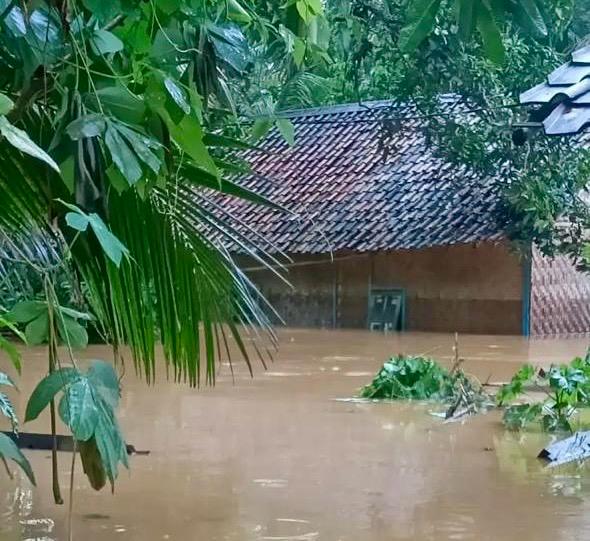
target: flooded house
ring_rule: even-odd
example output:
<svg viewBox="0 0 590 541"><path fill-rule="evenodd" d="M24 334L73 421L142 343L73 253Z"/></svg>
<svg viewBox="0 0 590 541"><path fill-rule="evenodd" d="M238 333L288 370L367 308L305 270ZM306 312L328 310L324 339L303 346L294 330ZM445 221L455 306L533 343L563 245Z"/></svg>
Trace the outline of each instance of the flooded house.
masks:
<svg viewBox="0 0 590 541"><path fill-rule="evenodd" d="M240 222L244 232L256 231L258 245L283 261L291 287L253 258L240 257L242 267L289 326L331 328L367 328L375 330L397 330L525 335L560 335L590 332L590 281L565 258L546 260L532 247L527 257L514 252L497 219L498 185L492 178L483 179L468 169L446 160L427 137L424 118L413 108L386 101L298 110L285 113L295 127L295 144L291 147L275 129L261 142L261 150L246 150L242 155L254 171L240 182L281 206L283 210L232 199L224 202L225 210ZM455 98L444 98L451 108Z"/></svg>

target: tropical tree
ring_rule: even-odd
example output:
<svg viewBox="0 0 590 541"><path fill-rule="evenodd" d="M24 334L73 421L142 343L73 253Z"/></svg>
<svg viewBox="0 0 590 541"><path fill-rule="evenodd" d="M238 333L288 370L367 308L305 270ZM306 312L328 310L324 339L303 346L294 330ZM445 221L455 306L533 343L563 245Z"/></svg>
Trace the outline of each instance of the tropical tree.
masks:
<svg viewBox="0 0 590 541"><path fill-rule="evenodd" d="M428 128L428 133L437 148L446 158L479 171L483 179L495 176L499 201L497 218L515 244L526 253L533 241L547 256L565 252L583 264L584 233L590 223L590 213L584 198L588 177L589 155L572 140L528 136L526 125L529 111L519 106L519 94L536 84L561 63L590 30L583 22L583 2L568 0L552 3L540 3L544 33L522 23L522 17L509 16L497 19L503 51L501 63L490 57L479 29L468 42L463 38L456 16L449 3L441 3L436 9L436 16L428 26L429 30L409 54L396 38L411 26L414 15L401 4L394 1L348 2L344 0L327 12L334 32L330 52L335 60L330 78L334 81L331 99L335 102L390 98L413 101ZM457 98L456 112L451 114L438 98L441 93L453 93Z"/></svg>
<svg viewBox="0 0 590 541"><path fill-rule="evenodd" d="M247 102L236 90L251 68L252 50L282 37L274 22L235 0L120 0L105 2L86 0L23 4L7 1L0 4L0 244L3 288L26 282L32 295L12 298L5 320L23 329L28 345L48 345L48 374L30 397L25 420L35 419L46 406L50 409L53 435L58 414L70 429L92 487L101 488L107 479L114 484L119 464L126 465L125 443L115 416L120 391L118 377L110 365L97 361L86 371L79 366L76 352L87 345L89 328L113 346L116 360L123 360L122 346L128 346L136 369L150 384L156 380L156 346L160 343L167 368L175 379L194 386L215 381L216 360L224 350L229 356L231 338L249 367L252 353L262 351L255 343L249 351L240 331L249 326L261 341L275 341L256 289L234 262L230 247L266 263L270 257L255 247L247 236L239 233L219 202L219 193L264 204L272 203L240 186L234 176L249 171L246 165L231 157L235 148L249 148L250 126L239 123ZM312 25L322 8L313 2L305 9L296 3L303 30ZM0 440L0 455L26 465L4 439ZM63 501L57 479L57 456L55 443L53 457L55 502ZM288 133L288 122L271 117L266 119ZM68 295L58 287L66 279Z"/></svg>

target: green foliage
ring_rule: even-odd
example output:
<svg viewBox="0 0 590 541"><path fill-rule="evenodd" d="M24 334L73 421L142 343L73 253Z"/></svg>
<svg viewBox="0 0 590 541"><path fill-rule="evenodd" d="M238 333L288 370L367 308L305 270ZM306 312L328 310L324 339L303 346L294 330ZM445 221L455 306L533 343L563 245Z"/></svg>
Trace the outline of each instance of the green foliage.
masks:
<svg viewBox="0 0 590 541"><path fill-rule="evenodd" d="M504 422L509 429L522 429L535 422L539 423L543 430L551 432L558 431L573 431L572 424L572 419L578 412L578 408L590 406L590 359L587 355L585 358L576 358L568 365L552 365L549 370L536 372L532 365L524 365L513 377L510 382L502 387L495 398L499 406L504 406L522 397L526 390L526 386L531 386L540 390L548 389L548 398L541 402L518 404L507 407L504 414Z"/></svg>
<svg viewBox="0 0 590 541"><path fill-rule="evenodd" d="M111 233L101 218L95 213L87 214L74 205L64 203L64 205L72 211L65 215L65 219L68 226L80 232L84 232L90 227L94 233L102 249L108 258L118 267L119 267L124 256L128 258L129 252L116 236Z"/></svg>
<svg viewBox="0 0 590 541"><path fill-rule="evenodd" d="M7 142L22 152L41 160L51 166L54 170L58 172L60 171L59 167L51 157L35 143L31 139L27 133L13 125L7 120L5 116L0 116L0 132Z"/></svg>
<svg viewBox="0 0 590 541"><path fill-rule="evenodd" d="M12 460L18 465L27 476L33 485L35 485L35 478L32 469L28 460L8 436L0 432L0 457L4 462L7 468L6 460ZM0 391L0 414L5 417L10 421L13 432L17 433L18 429L18 419L12 403L10 399L4 392ZM14 345L0 335L0 350L4 350L8 355L15 369L19 372L21 367L20 360L20 354ZM11 378L5 373L0 371L0 387L6 386L16 389L16 386ZM12 329L15 333L20 334L9 322L0 317L0 329L5 328Z"/></svg>
<svg viewBox="0 0 590 541"><path fill-rule="evenodd" d="M361 389L361 396L367 398L394 399L445 400L452 397L452 386L449 373L432 359L421 357L411 357L399 355L384 364L371 384Z"/></svg>
<svg viewBox="0 0 590 541"><path fill-rule="evenodd" d="M512 401L524 392L524 386L532 381L536 375L535 368L530 364L524 364L512 378L510 382L502 387L496 396L496 400L499 406L503 406L507 403Z"/></svg>
<svg viewBox="0 0 590 541"><path fill-rule="evenodd" d="M25 324L24 334L29 345L40 345L48 342L50 329L50 318L55 318L58 333L63 343L75 348L85 348L88 343L88 334L86 328L80 324L78 320L89 321L93 319L90 315L70 308L59 306L54 306L50 303L43 301L23 301L16 304L11 311L4 315L5 319L15 324Z"/></svg>
<svg viewBox="0 0 590 541"><path fill-rule="evenodd" d="M8 5L0 24L0 67L5 76L0 83L0 132L0 305L9 310L20 301L46 302L45 284L52 283L62 306L90 307L96 318L97 331L117 348L128 344L137 369L152 381L158 341L175 376L197 386L202 378L214 382L215 358L226 334L233 335L249 363L249 354L237 331L240 324L263 327L262 338L275 343L268 320L258 305L255 287L239 270L227 248L237 244L264 264L271 259L237 231L232 219L210 211L220 192L266 204L266 199L239 186L231 176L245 168L233 160L227 140L247 145L253 126L239 123L242 114L253 114L254 57L263 50L279 59L279 49L297 45L298 66L303 72L321 47L315 46L323 4L310 1L300 5L254 7L241 1L212 0L207 2L144 2L136 0L106 4L99 2L66 3L59 10L52 2L38 2L25 13L21 5ZM55 311L58 337L76 347L86 344L86 330L77 318ZM51 333L51 322L44 312L26 321L26 333L33 345L45 341ZM294 136L292 126L272 110L272 121L292 144ZM66 269L68 289L63 297L57 279ZM285 67L280 76L285 83L294 73ZM19 266L18 277L6 263L14 259ZM26 249L33 241L41 258ZM303 92L293 85L291 97ZM5 288L4 277L9 275L11 284Z"/></svg>
<svg viewBox="0 0 590 541"><path fill-rule="evenodd" d="M427 2L412 2L408 14L398 2L362 1L363 10L353 2L340 2L350 7L328 11L334 28L330 51L335 60L331 67L332 99L336 102L391 98L415 103L416 114L428 119L426 133L433 146L445 159L476 171L486 184L493 177L498 199L497 221L517 247L526 255L534 242L544 255L569 254L581 266L587 266L583 252L585 241L584 233L590 224L590 211L584 196L589 178L590 154L566 139L536 136L525 129L512 129L528 119L529 110L515 106L522 91L535 85L564 60L566 55L590 29L572 23L580 20L579 13L574 18L574 0L535 3L542 8L542 24L533 5L528 2L511 3L511 15L497 18L503 45L503 63L493 63L485 49L494 46L494 41L484 41L479 33L468 40L457 23L457 13L450 7L457 2L441 2L431 29L418 47L406 54L390 44L409 30L407 19L413 8L432 4ZM455 94L459 101L453 114L438 98L443 93ZM465 8L476 7L481 2L464 2ZM468 11L459 11L469 19ZM522 147L515 144L519 137Z"/></svg>
<svg viewBox="0 0 590 541"><path fill-rule="evenodd" d="M8 356L15 370L20 374L21 370L21 355L15 344L7 338L1 334L0 335L0 350L3 350ZM0 316L0 333L7 331L8 331L20 339L26 344L26 339L25 337L12 322Z"/></svg>
<svg viewBox="0 0 590 541"><path fill-rule="evenodd" d="M116 416L120 393L119 381L113 367L104 361L94 360L87 372L82 372L74 367L64 367L49 374L37 386L31 396L27 405L25 421L35 420L56 396L61 393L58 411L62 420L69 428L79 448L84 469L93 488L100 490L108 479L113 489L120 463L128 468L128 461L126 447Z"/></svg>
<svg viewBox="0 0 590 541"><path fill-rule="evenodd" d="M449 2L442 2L438 0L410 0L406 24L400 33L399 46L404 52L410 52L414 50L427 39L435 30L436 20L442 10L453 11L456 15L457 30L463 39L469 38L475 30L479 33L484 49L489 59L499 64L503 63L505 59L505 47L502 34L501 23L507 18L536 37L543 38L548 35L548 29L543 14L546 3L541 0L516 0L512 2L505 2L501 0L453 0Z"/></svg>
<svg viewBox="0 0 590 541"><path fill-rule="evenodd" d="M460 369L452 373L432 359L426 357L398 355L385 363L371 383L361 389L361 397L378 399L429 400L452 403L461 395L473 390L473 385ZM478 390L475 394L479 394Z"/></svg>
<svg viewBox="0 0 590 541"><path fill-rule="evenodd" d="M0 457L4 460L12 460L18 465L27 476L31 483L35 485L36 483L34 474L28 460L10 437L0 431Z"/></svg>

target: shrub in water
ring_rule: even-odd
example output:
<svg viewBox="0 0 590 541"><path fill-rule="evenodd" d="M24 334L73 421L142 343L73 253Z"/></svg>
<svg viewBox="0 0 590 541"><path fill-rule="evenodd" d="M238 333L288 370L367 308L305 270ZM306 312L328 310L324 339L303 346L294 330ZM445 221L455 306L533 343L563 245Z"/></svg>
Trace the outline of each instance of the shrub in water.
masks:
<svg viewBox="0 0 590 541"><path fill-rule="evenodd" d="M366 398L385 399L401 399L438 400L445 401L451 399L455 396L455 376L432 359L426 357L398 355L385 363L371 383L361 390L361 396Z"/></svg>

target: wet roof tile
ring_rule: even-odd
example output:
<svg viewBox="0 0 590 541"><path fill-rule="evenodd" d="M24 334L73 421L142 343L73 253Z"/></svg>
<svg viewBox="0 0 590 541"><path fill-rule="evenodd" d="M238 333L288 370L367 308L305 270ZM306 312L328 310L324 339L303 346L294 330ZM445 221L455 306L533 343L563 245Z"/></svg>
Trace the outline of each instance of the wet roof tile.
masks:
<svg viewBox="0 0 590 541"><path fill-rule="evenodd" d="M245 151L241 153L256 174L236 180L241 184L262 194L292 213L252 204L227 196L223 200L223 210L240 222L236 225L245 236L247 227L261 233L268 243L265 249L290 253L318 253L332 251L370 251L382 249L407 249L502 239L495 217L496 198L491 179L482 179L466 168L447 163L428 142L424 133L425 121L416 118L418 113L414 107L385 101L293 111L286 113L295 126L296 142L291 149L275 129L260 145L265 152ZM382 144L382 130L386 129L384 119L395 118L401 130L389 134L387 145ZM448 108L455 107L457 101L443 96Z"/></svg>

